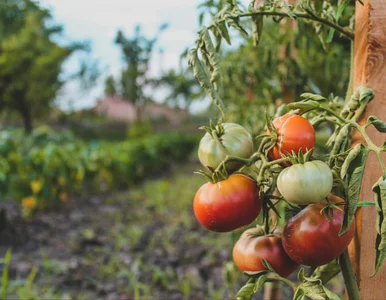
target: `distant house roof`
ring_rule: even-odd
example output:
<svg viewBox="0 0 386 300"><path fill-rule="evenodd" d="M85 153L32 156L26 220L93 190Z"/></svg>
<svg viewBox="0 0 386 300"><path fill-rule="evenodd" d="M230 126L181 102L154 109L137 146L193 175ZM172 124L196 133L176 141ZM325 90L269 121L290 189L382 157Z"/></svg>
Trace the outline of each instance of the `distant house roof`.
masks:
<svg viewBox="0 0 386 300"><path fill-rule="evenodd" d="M131 103L125 100L119 96L107 96L102 99L98 101L96 105L93 109L96 113L100 114L112 119L121 120L125 121L132 122L136 121L136 111L135 106ZM178 124L184 119L188 116L188 111L181 109L173 109L168 106L160 104L154 103L149 103L144 106L142 113L144 117L150 119L158 119L165 118L170 122L174 124Z"/></svg>
<svg viewBox="0 0 386 300"><path fill-rule="evenodd" d="M134 105L124 100L118 96L108 96L100 100L99 100L93 110L99 114L107 117L113 119L124 120L133 122L136 118L136 113Z"/></svg>

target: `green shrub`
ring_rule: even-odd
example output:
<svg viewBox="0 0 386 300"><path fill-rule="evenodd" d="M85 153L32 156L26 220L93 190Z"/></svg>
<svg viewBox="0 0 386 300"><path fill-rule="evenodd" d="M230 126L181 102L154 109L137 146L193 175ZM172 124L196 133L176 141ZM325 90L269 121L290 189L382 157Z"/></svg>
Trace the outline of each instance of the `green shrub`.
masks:
<svg viewBox="0 0 386 300"><path fill-rule="evenodd" d="M22 202L24 209L27 213L36 207L45 208L70 200L69 196L87 187L86 191L106 191L116 188L127 187L141 179L162 171L169 167L172 163L181 161L187 158L195 147L196 139L186 135L173 133L152 135L122 142L93 141L88 143L76 139L68 133L62 135L48 129L39 129L26 137L18 131L4 131L0 133L0 192L3 196L9 196Z"/></svg>

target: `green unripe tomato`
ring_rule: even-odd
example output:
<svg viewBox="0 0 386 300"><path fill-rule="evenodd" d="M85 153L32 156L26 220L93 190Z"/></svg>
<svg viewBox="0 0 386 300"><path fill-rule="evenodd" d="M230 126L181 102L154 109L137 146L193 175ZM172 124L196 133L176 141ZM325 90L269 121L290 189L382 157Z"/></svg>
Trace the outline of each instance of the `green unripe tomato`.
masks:
<svg viewBox="0 0 386 300"><path fill-rule="evenodd" d="M230 155L248 159L254 153L254 146L252 137L244 127L234 123L222 123L223 130L222 134L218 134L218 138L223 146ZM208 133L206 133L200 142L198 152L199 159L202 165L207 168L216 169L223 160L225 159L226 155L221 148L216 142L212 135ZM227 171L230 172L234 171L240 168L241 164L237 162L227 162L226 167ZM217 125L216 129L221 132Z"/></svg>
<svg viewBox="0 0 386 300"><path fill-rule="evenodd" d="M282 196L289 202L300 205L304 205L316 203L326 198L332 188L333 182L333 175L328 165L321 161L310 161L303 164L296 164L284 169L279 175L277 181L277 187Z"/></svg>

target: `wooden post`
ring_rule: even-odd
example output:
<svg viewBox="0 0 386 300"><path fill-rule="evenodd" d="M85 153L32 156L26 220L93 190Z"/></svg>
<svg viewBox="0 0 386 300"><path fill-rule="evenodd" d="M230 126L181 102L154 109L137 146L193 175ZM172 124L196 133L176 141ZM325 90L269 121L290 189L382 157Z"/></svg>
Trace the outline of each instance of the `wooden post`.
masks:
<svg viewBox="0 0 386 300"><path fill-rule="evenodd" d="M354 53L354 88L363 85L373 89L376 95L375 99L369 104L360 123L364 123L369 115L374 115L383 120L386 120L386 0L364 0L364 7L357 0L356 5L356 23ZM375 245L376 231L375 227L376 215L376 211L374 207L366 207L358 210L356 218L357 226L357 231L353 242L350 246L349 252L355 269L362 299L367 300L386 299L386 266L383 266L381 270L377 276L370 278L374 271L375 259ZM365 201L373 201L372 185L382 176L382 171L376 158L372 152L368 159L364 174L360 200ZM386 140L386 136L378 132L372 127L367 130L369 135L377 145L381 145Z"/></svg>

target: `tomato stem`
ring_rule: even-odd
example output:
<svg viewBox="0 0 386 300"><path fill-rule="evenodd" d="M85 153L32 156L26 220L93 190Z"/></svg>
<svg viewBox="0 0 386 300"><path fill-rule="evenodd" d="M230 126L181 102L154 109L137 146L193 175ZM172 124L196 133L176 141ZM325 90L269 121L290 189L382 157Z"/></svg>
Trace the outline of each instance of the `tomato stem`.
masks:
<svg viewBox="0 0 386 300"><path fill-rule="evenodd" d="M361 299L358 286L356 281L354 272L348 253L347 248L341 255L339 259L339 264L340 264L345 283L347 292L350 300L351 299L359 300Z"/></svg>
<svg viewBox="0 0 386 300"><path fill-rule="evenodd" d="M381 168L382 168L383 174L386 174L386 167L384 162L381 156L382 148L383 147L379 147L374 144L371 139L366 132L366 131L364 126L360 126L357 122L352 120L351 122L350 120L350 124L360 132L367 144L367 147L372 151L374 151L380 164Z"/></svg>
<svg viewBox="0 0 386 300"><path fill-rule="evenodd" d="M345 103L347 103L350 99L353 93L354 74L354 43L355 42L351 41L350 46L350 67L349 82L346 94Z"/></svg>
<svg viewBox="0 0 386 300"><path fill-rule="evenodd" d="M297 285L295 283L277 274L274 274L276 275L272 278L269 279L271 279L281 281L292 287L295 291L297 287Z"/></svg>
<svg viewBox="0 0 386 300"><path fill-rule="evenodd" d="M354 40L354 33L350 30L348 30L335 23L323 18L313 14L313 15L304 12L291 11L295 18L301 18L315 21L326 25L333 28L338 32L342 34L351 40ZM275 11L269 10L271 11L257 11L237 14L236 16L231 16L231 18L236 18L249 17L261 15L272 16L286 17L290 17L287 12L279 11ZM215 25L212 25L207 28L209 29Z"/></svg>

